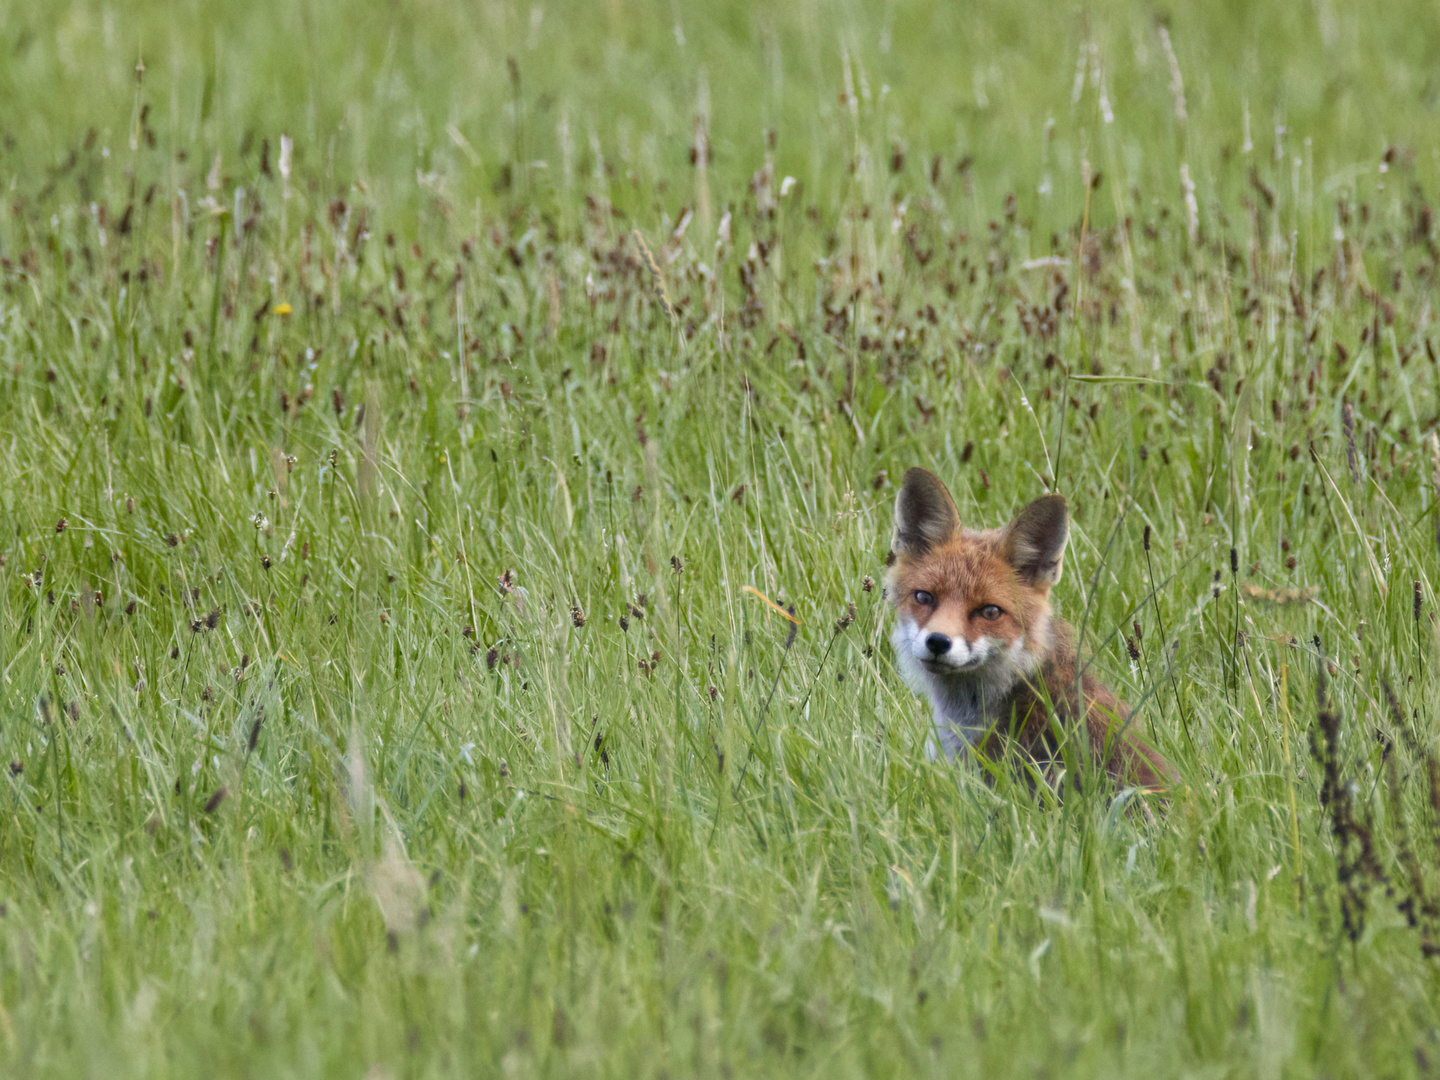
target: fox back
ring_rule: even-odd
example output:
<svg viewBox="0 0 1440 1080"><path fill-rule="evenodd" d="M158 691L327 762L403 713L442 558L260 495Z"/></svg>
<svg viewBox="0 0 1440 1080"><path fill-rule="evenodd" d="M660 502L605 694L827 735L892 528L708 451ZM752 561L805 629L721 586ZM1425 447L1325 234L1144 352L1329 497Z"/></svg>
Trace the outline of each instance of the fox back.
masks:
<svg viewBox="0 0 1440 1080"><path fill-rule="evenodd" d="M1175 776L1172 765L1128 731L1129 713L1106 686L1079 670L1071 627L1051 614L1050 593L1062 575L1069 515L1063 496L1047 495L1026 506L1007 527L981 531L962 528L954 502L943 483L924 468L908 470L896 501L893 558L886 589L897 615L892 641L901 672L912 687L931 701L939 745L951 759L972 747L995 757L1012 741L1050 775L1059 764L1061 748L1056 729L1082 732L1091 754L1118 782L1160 788Z"/></svg>

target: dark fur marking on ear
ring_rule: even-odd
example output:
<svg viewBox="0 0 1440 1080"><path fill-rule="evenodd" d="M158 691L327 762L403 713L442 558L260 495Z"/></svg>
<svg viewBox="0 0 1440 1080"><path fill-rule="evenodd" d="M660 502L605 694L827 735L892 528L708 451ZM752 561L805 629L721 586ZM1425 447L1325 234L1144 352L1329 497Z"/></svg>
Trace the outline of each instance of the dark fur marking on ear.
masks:
<svg viewBox="0 0 1440 1080"><path fill-rule="evenodd" d="M918 467L907 470L895 506L895 530L893 548L897 555L909 557L920 556L952 539L960 529L958 510L943 482L930 471Z"/></svg>
<svg viewBox="0 0 1440 1080"><path fill-rule="evenodd" d="M1046 495L1029 504L1018 513L1006 531L1003 550L1007 560L1027 583L1053 585L1060 580L1063 570L1063 556L1068 537L1068 512L1065 497L1058 495Z"/></svg>

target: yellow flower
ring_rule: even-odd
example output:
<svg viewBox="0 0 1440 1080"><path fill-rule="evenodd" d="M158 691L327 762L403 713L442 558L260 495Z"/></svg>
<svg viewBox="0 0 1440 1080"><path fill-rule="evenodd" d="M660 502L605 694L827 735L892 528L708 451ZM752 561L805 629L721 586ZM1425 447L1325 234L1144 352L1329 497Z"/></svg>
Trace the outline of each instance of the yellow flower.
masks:
<svg viewBox="0 0 1440 1080"><path fill-rule="evenodd" d="M286 316L292 313L292 306L287 302L281 302L274 307L274 314L281 316Z"/></svg>

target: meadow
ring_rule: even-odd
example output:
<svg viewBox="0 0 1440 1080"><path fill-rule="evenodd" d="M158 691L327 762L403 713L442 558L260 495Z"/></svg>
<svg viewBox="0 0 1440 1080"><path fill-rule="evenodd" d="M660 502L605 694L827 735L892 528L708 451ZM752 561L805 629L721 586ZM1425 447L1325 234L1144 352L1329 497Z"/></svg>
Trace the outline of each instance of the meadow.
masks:
<svg viewBox="0 0 1440 1080"><path fill-rule="evenodd" d="M1440 9L1433 5L1020 3L347 3L187 0L151 5L16 1L0 17L0 1055L4 1077L875 1076L1431 1076L1440 1071L1440 597L1440 330L1436 317ZM925 755L929 713L896 675L882 586L896 484L917 463L945 478L967 524L993 526L1047 490L1071 500L1071 548L1055 604L1182 779L1163 801L1089 782L1062 800Z"/></svg>

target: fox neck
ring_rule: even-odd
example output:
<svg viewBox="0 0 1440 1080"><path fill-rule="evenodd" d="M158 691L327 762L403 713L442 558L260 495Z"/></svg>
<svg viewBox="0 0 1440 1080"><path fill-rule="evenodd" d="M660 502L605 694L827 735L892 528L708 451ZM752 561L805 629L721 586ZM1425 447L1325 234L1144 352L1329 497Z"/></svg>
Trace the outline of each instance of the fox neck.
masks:
<svg viewBox="0 0 1440 1080"><path fill-rule="evenodd" d="M965 752L968 747L982 741L997 722L1004 719L1017 692L1033 684L1048 651L1052 634L1051 618L1047 615L1030 627L1021 648L1010 651L1004 658L974 670L942 673L924 667L906 647L908 632L904 626L897 624L892 638L902 674L916 692L925 694L931 703L939 748L951 759Z"/></svg>

